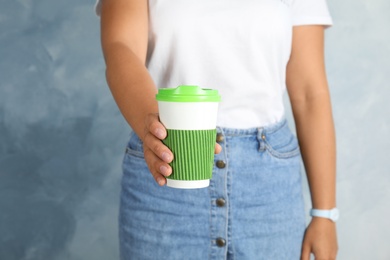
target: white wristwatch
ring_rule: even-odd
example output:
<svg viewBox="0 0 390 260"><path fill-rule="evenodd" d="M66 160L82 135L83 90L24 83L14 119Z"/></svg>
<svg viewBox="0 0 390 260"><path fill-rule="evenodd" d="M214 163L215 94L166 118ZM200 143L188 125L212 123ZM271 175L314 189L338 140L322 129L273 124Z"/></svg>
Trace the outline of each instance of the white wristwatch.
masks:
<svg viewBox="0 0 390 260"><path fill-rule="evenodd" d="M335 222L338 220L339 216L339 210L336 208L332 208L334 209L329 210L311 209L310 212L310 216L314 217L318 217L327 218Z"/></svg>

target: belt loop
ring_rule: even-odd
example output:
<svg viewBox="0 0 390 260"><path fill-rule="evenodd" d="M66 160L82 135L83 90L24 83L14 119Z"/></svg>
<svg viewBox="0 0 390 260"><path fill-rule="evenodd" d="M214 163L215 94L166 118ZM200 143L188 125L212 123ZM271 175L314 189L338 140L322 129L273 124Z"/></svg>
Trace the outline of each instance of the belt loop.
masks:
<svg viewBox="0 0 390 260"><path fill-rule="evenodd" d="M257 137L257 139L259 143L259 151L264 151L265 149L265 137L266 139L264 128L258 128Z"/></svg>

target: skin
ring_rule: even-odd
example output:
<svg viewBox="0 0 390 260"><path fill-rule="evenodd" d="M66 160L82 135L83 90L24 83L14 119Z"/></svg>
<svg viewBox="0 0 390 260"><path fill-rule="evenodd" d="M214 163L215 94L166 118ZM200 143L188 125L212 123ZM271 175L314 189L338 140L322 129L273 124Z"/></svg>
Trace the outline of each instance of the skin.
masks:
<svg viewBox="0 0 390 260"><path fill-rule="evenodd" d="M101 39L103 52L106 64L106 78L113 96L121 112L128 123L143 142L145 160L153 177L159 185L166 185L166 177L171 174L172 170L169 164L173 159L173 153L161 142L168 134L158 118L158 109L155 97L157 89L145 66L148 35L148 10L147 1L131 0L105 0L102 5L101 24ZM293 40L291 57L287 69L287 86L295 121L303 159L307 174L312 198L313 207L319 209L330 209L336 206L335 195L335 168L336 163L335 154L335 137L330 100L324 64L324 28L320 26L298 26L293 28ZM328 219L314 217L306 230L302 248L301 260L308 260L311 252L315 255L315 259L336 259L337 250L336 225ZM221 147L216 144L215 152L220 153Z"/></svg>
<svg viewBox="0 0 390 260"><path fill-rule="evenodd" d="M336 205L335 191L336 183L336 154L335 135L329 91L326 77L324 61L324 26L298 26L293 28L293 40L291 57L287 67L287 87L293 112L297 132L310 189L313 208L320 209L333 209ZM306 231L302 247L301 260L309 260L311 251L317 260L328 259L335 259L338 249L335 223L328 219L313 217Z"/></svg>

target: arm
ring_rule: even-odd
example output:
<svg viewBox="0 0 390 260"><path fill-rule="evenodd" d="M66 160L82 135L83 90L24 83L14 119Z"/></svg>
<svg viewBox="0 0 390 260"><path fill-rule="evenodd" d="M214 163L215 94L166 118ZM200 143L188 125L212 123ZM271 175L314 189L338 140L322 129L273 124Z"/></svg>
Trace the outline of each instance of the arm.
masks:
<svg viewBox="0 0 390 260"><path fill-rule="evenodd" d="M335 135L331 107L330 96L327 83L324 62L324 30L322 26L298 26L293 28L293 38L292 53L287 68L287 86L290 99L303 159L309 183L313 207L317 209L330 209L336 206L335 192L336 157L335 140ZM335 259L337 252L336 228L334 223L327 219L314 217L306 232L302 250L302 259L309 259L310 252L314 253L317 259Z"/></svg>
<svg viewBox="0 0 390 260"><path fill-rule="evenodd" d="M158 110L157 103L155 97L157 90L144 64L146 58L148 34L148 8L146 0L105 0L102 2L101 23L101 39L103 52L106 64L106 74L107 82L114 98L122 114L131 127L144 143L144 149L145 159L151 172L155 179L160 185L164 185L166 181L164 176L169 176L171 172L171 168L168 163L173 159L173 155L169 149L160 142L166 137L166 130L159 121L157 116Z"/></svg>

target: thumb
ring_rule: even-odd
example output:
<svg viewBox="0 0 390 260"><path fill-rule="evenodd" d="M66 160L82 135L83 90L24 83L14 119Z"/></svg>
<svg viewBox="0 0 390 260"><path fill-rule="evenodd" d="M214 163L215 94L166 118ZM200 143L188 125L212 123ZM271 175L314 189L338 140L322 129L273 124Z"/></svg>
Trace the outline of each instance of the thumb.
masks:
<svg viewBox="0 0 390 260"><path fill-rule="evenodd" d="M310 255L311 251L309 246L304 244L303 244L301 253L301 257L300 260L310 260Z"/></svg>

